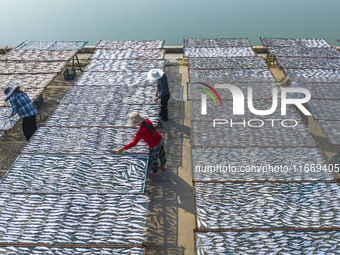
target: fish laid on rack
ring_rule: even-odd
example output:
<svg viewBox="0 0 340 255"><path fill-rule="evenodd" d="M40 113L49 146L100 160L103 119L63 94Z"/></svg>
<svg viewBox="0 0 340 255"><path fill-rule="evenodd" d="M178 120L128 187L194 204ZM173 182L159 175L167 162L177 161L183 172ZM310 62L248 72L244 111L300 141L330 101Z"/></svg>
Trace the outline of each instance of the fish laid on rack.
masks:
<svg viewBox="0 0 340 255"><path fill-rule="evenodd" d="M67 50L69 51L74 50L78 51L84 47L87 43L87 41L25 41L16 47L15 49L26 50Z"/></svg>
<svg viewBox="0 0 340 255"><path fill-rule="evenodd" d="M219 146L224 147L231 147L235 146L246 147L252 146L259 147L265 146L272 147L302 147L306 146L314 147L316 146L304 123L300 122L296 123L290 120L284 122L284 125L291 127L283 127L281 121L263 121L264 124L259 121L251 121L250 126L259 126L264 125L261 127L249 127L249 120L238 120L231 123L231 119L227 119L228 123L224 121L219 122L223 124L216 124L216 127L213 127L213 121L209 122L192 122L192 138L193 146L215 147Z"/></svg>
<svg viewBox="0 0 340 255"><path fill-rule="evenodd" d="M268 67L264 59L261 57L255 56L257 57L253 57L231 58L189 58L189 65L190 69L196 68L199 69L253 69L255 68L260 69L264 69L268 68Z"/></svg>
<svg viewBox="0 0 340 255"><path fill-rule="evenodd" d="M19 121L20 117L17 114L13 117L9 118L7 117L11 114L12 110L10 107L0 107L0 130L4 130L3 131L12 129L15 124Z"/></svg>
<svg viewBox="0 0 340 255"><path fill-rule="evenodd" d="M319 69L284 69L285 73L293 80L299 82L309 82L311 83L316 82L335 83L339 83L340 81L340 70Z"/></svg>
<svg viewBox="0 0 340 255"><path fill-rule="evenodd" d="M0 131L0 138L2 138L3 137L5 133Z"/></svg>
<svg viewBox="0 0 340 255"><path fill-rule="evenodd" d="M216 84L217 83L241 82L275 82L275 79L269 69L221 69L217 70L197 69L189 69L189 79L191 83L203 82Z"/></svg>
<svg viewBox="0 0 340 255"><path fill-rule="evenodd" d="M72 127L84 127L88 126L107 127L132 127L129 121L129 117L132 112L137 112L144 116L157 125L159 106L155 105L138 105L116 104L60 104L44 126Z"/></svg>
<svg viewBox="0 0 340 255"><path fill-rule="evenodd" d="M160 49L164 48L164 45L165 41L163 40L140 41L110 41L102 40L96 45L95 49L111 49L109 50L122 49L124 50L129 49L139 50L152 49Z"/></svg>
<svg viewBox="0 0 340 255"><path fill-rule="evenodd" d="M299 46L295 47L267 47L268 51L271 56L275 56L296 57L325 57L329 58L331 57L335 58L336 57L340 58L340 54L335 48L325 47L312 47Z"/></svg>
<svg viewBox="0 0 340 255"><path fill-rule="evenodd" d="M101 72L135 71L139 71L140 72L144 71L147 72L151 69L160 69L164 70L165 68L165 61L163 60L151 60L145 59L147 60L91 60L84 70L84 71Z"/></svg>
<svg viewBox="0 0 340 255"><path fill-rule="evenodd" d="M17 254L24 255L39 254L62 255L88 255L92 254L97 255L143 255L145 254L145 248L136 247L128 248L84 248L48 247L39 246L35 247L26 247L10 246L5 247L0 247L0 254L13 255Z"/></svg>
<svg viewBox="0 0 340 255"><path fill-rule="evenodd" d="M15 62L0 62L0 74L6 74L25 73L34 73L38 74L49 73L58 73L62 71L66 66L67 62L65 61L60 61L56 62L19 62L21 63Z"/></svg>
<svg viewBox="0 0 340 255"><path fill-rule="evenodd" d="M337 100L329 100L317 99L313 99L308 102L308 103L314 118L320 120L340 120L340 113L335 109L339 109L340 105L340 102Z"/></svg>
<svg viewBox="0 0 340 255"><path fill-rule="evenodd" d="M338 183L317 182L301 183L202 183L195 182L195 191L196 219L198 229L230 229L253 228L303 228L340 227L340 203L338 198L340 195L340 188Z"/></svg>
<svg viewBox="0 0 340 255"><path fill-rule="evenodd" d="M318 123L328 138L331 144L332 143L334 145L340 145L340 131L339 129L340 121L333 121L319 120Z"/></svg>
<svg viewBox="0 0 340 255"><path fill-rule="evenodd" d="M48 50L48 48L52 46L55 42L56 41L24 41L24 42L17 46L15 49L20 50Z"/></svg>
<svg viewBox="0 0 340 255"><path fill-rule="evenodd" d="M159 104L159 102L155 102L154 100L157 87L156 86L120 86L120 87L117 92L122 98L122 104Z"/></svg>
<svg viewBox="0 0 340 255"><path fill-rule="evenodd" d="M91 59L113 60L117 59L118 60L139 59L158 59L163 60L165 57L165 50L161 49L156 49L136 50L132 49L120 50L114 50L96 49L95 51L90 58Z"/></svg>
<svg viewBox="0 0 340 255"><path fill-rule="evenodd" d="M261 40L264 46L275 47L311 47L322 48L326 47L327 48L331 48L332 46L324 39L317 39L313 38L303 39L281 38L268 38L260 37Z"/></svg>
<svg viewBox="0 0 340 255"><path fill-rule="evenodd" d="M0 56L0 60L15 61L67 61L71 59L77 52L78 51L70 51L62 50L58 51L42 50L25 50L13 49L8 53L4 55Z"/></svg>
<svg viewBox="0 0 340 255"><path fill-rule="evenodd" d="M132 142L138 129L136 128L103 128L91 127L75 128L53 127L40 127L23 150L22 153L29 154L95 154L99 155L110 154L111 150L120 148L122 146ZM140 141L135 147L128 150L127 153L131 154L138 153L148 153L148 149L146 144L144 141Z"/></svg>
<svg viewBox="0 0 340 255"><path fill-rule="evenodd" d="M247 38L210 38L206 39L194 38L195 39L189 38L185 38L184 41L184 47L187 48L215 48L236 47L250 47L252 46Z"/></svg>
<svg viewBox="0 0 340 255"><path fill-rule="evenodd" d="M319 58L297 57L289 57L277 56L276 59L281 67L283 68L296 69L340 69L340 58Z"/></svg>
<svg viewBox="0 0 340 255"><path fill-rule="evenodd" d="M228 48L185 48L183 49L185 58L195 57L196 58L212 58L225 57L223 58L230 57L247 57L256 56L255 52L254 51L251 47L230 47Z"/></svg>
<svg viewBox="0 0 340 255"><path fill-rule="evenodd" d="M52 244L114 244L121 245L134 244L141 245L145 239L146 229L146 220L148 212L147 208L149 200L149 196L145 194L84 194L80 193L72 194L24 194L0 193L0 214L1 218L0 239L0 243L26 243L35 244L39 243Z"/></svg>
<svg viewBox="0 0 340 255"><path fill-rule="evenodd" d="M65 156L53 155L29 155L21 154L1 182L0 188L0 192L48 193L143 193L145 188L145 183L148 160L148 156L144 155L107 155L87 156L69 155Z"/></svg>
<svg viewBox="0 0 340 255"><path fill-rule="evenodd" d="M321 83L320 83L300 82L299 81L299 85L303 88L306 88L311 94L311 98L318 99L339 99L340 97L340 82L338 83L325 83L327 84Z"/></svg>
<svg viewBox="0 0 340 255"><path fill-rule="evenodd" d="M256 147L252 148L192 148L193 176L194 181L286 181L317 180L334 180L334 177L327 167L326 163L316 148L263 148Z"/></svg>
<svg viewBox="0 0 340 255"><path fill-rule="evenodd" d="M340 254L340 231L272 231L268 232L264 231L257 231L237 232L196 232L195 234L197 255L214 254L230 254L239 255L262 254L297 254L301 255L316 254Z"/></svg>
<svg viewBox="0 0 340 255"><path fill-rule="evenodd" d="M101 85L112 86L117 85L132 86L136 85L141 86L156 86L157 82L148 80L147 77L147 72L84 72L74 85L79 86L103 86Z"/></svg>

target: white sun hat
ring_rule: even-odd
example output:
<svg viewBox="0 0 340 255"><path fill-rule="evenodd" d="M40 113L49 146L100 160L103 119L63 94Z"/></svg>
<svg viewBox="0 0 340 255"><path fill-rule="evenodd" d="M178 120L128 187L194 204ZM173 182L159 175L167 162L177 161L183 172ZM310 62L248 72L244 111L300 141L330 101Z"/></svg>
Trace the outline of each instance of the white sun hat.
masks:
<svg viewBox="0 0 340 255"><path fill-rule="evenodd" d="M163 71L160 69L152 69L148 72L147 77L147 79L151 80L155 80L160 79L163 75Z"/></svg>

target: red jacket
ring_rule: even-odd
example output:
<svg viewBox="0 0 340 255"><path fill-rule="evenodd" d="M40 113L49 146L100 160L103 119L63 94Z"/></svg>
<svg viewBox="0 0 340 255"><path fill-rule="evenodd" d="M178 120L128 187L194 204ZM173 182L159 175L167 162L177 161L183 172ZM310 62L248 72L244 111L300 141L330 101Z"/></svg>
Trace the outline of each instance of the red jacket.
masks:
<svg viewBox="0 0 340 255"><path fill-rule="evenodd" d="M131 143L125 146L124 147L125 150L129 149L137 145L138 142L142 139L148 144L149 148L153 148L153 147L157 146L162 139L162 137L158 132L156 129L155 133L153 137L152 135L149 130L148 130L142 125L141 125L138 130L134 139ZM146 119L145 118L145 122L152 124L152 122Z"/></svg>

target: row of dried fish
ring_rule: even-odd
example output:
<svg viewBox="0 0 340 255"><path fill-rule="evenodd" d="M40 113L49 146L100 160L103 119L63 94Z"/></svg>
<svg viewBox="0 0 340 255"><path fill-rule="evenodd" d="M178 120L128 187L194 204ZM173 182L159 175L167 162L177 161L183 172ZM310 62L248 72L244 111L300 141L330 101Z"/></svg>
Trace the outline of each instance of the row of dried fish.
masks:
<svg viewBox="0 0 340 255"><path fill-rule="evenodd" d="M337 100L331 100L313 99L308 102L308 105L314 118L316 119L329 120L340 120L340 113L335 109L340 109L337 107L340 107L340 102Z"/></svg>
<svg viewBox="0 0 340 255"><path fill-rule="evenodd" d="M62 62L19 62L21 63L15 62L0 62L0 74L5 74L24 73L32 73L36 74L49 73L60 73L65 67L67 63L66 61Z"/></svg>
<svg viewBox="0 0 340 255"><path fill-rule="evenodd" d="M274 147L288 147L315 146L315 144L307 129L304 124L300 122L296 125L295 121L285 121L284 125L291 127L282 127L282 121L262 121L253 121L249 124L249 120L236 121L232 121L232 119L227 119L228 123L224 121L218 122L214 128L213 121L209 122L192 122L192 145L194 146L217 147L215 146L230 147L236 146L247 147L254 146L259 147L263 146ZM263 127L258 128L250 126L261 126L263 123Z"/></svg>
<svg viewBox="0 0 340 255"><path fill-rule="evenodd" d="M216 70L194 69L189 69L189 79L191 83L203 82L210 83L226 83L231 81L242 82L276 82L270 70L268 69L224 69Z"/></svg>
<svg viewBox="0 0 340 255"><path fill-rule="evenodd" d="M9 61L67 61L71 59L77 52L77 51L55 50L56 51L46 50L25 50L13 49L8 53L4 55L0 56L0 60Z"/></svg>
<svg viewBox="0 0 340 255"><path fill-rule="evenodd" d="M33 247L28 247L8 246L6 247L0 247L0 253L8 255L18 255L16 254L24 255L39 254L62 255L109 255L107 254L114 255L145 255L145 248L134 247L132 248L76 248L54 247L45 247L41 246Z"/></svg>
<svg viewBox="0 0 340 255"><path fill-rule="evenodd" d="M233 115L233 101L229 100L222 100L223 105L220 105L220 102L216 101L217 105L216 106L212 99L206 102L206 115L202 115L201 111L202 105L201 101L191 101L192 113L192 121L212 121L215 119L231 119L235 120L252 119L258 119L260 115L250 112L248 105L248 100L245 100L243 105L244 109L244 115ZM294 119L298 121L302 121L299 115L294 107L287 107L285 116L281 115L281 105L280 102L273 113L260 116L261 120L269 119L282 119L282 116L286 119ZM256 110L268 110L272 108L272 101L255 100L251 103ZM237 105L239 111L241 105Z"/></svg>
<svg viewBox="0 0 340 255"><path fill-rule="evenodd" d="M322 48L326 47L328 48L333 47L324 39L317 39L313 38L303 39L281 38L270 38L260 37L261 40L263 45L269 47L313 47Z"/></svg>
<svg viewBox="0 0 340 255"><path fill-rule="evenodd" d="M1 182L0 188L0 192L53 193L57 192L64 193L76 192L77 193L143 193L145 184L146 173L148 161L148 157L141 155L127 155L123 156L111 155L85 156L69 155L65 156L53 155L29 155L21 154Z"/></svg>
<svg viewBox="0 0 340 255"><path fill-rule="evenodd" d="M102 40L96 45L95 49L112 49L110 50L117 49L132 49L136 50L155 49L159 49L164 48L164 45L165 41L163 40L140 41L110 41Z"/></svg>
<svg viewBox="0 0 340 255"><path fill-rule="evenodd" d="M184 41L184 47L187 48L213 48L234 47L250 47L252 46L248 39L249 38L210 38L206 39L198 38L190 39L192 38L185 38Z"/></svg>
<svg viewBox="0 0 340 255"><path fill-rule="evenodd" d="M197 255L214 254L252 255L255 254L294 254L298 255L319 254L327 254L331 255L340 254L340 231L274 231L270 232L260 231L252 232L249 231L245 232L196 232L196 249Z"/></svg>
<svg viewBox="0 0 340 255"><path fill-rule="evenodd" d="M299 82L299 84L302 88L306 88L311 94L311 98L324 99L339 99L340 97L340 83L317 83L303 82Z"/></svg>
<svg viewBox="0 0 340 255"><path fill-rule="evenodd" d="M25 50L66 50L71 51L73 50L78 51L82 49L87 43L87 41L25 41L16 47L16 49Z"/></svg>
<svg viewBox="0 0 340 255"><path fill-rule="evenodd" d="M117 85L131 86L135 85L142 86L156 86L156 82L147 79L147 72L84 72L81 76L75 83L76 86L88 86Z"/></svg>
<svg viewBox="0 0 340 255"><path fill-rule="evenodd" d="M340 121L333 121L319 120L318 123L319 124L326 135L331 143L335 145L340 145L340 131L339 129Z"/></svg>
<svg viewBox="0 0 340 255"><path fill-rule="evenodd" d="M159 106L155 105L138 105L116 104L60 104L45 125L46 126L73 127L83 127L87 126L108 127L119 126L130 127L129 117L132 112L139 112L143 116L147 118L156 125Z"/></svg>
<svg viewBox="0 0 340 255"><path fill-rule="evenodd" d="M273 46L275 47L267 47L268 51L271 56L300 57L324 57L331 58L340 57L340 53L334 48L330 47L306 47L302 46L292 47L277 47Z"/></svg>
<svg viewBox="0 0 340 255"><path fill-rule="evenodd" d="M268 68L267 64L266 63L262 57L259 57L255 56L257 57L253 57L231 58L189 58L189 65L190 69L196 68L199 69L253 69L255 68L260 69L264 69Z"/></svg>
<svg viewBox="0 0 340 255"><path fill-rule="evenodd" d="M299 82L320 82L339 83L340 81L340 70L319 69L284 69L284 72L293 80Z"/></svg>
<svg viewBox="0 0 340 255"><path fill-rule="evenodd" d="M80 193L72 194L47 194L49 195L0 193L0 212L1 216L0 239L0 243L15 243L76 244L141 244L145 239L146 228L145 225L148 212L147 207L149 200L148 195L142 194L108 194L104 195L96 194L84 194Z"/></svg>
<svg viewBox="0 0 340 255"><path fill-rule="evenodd" d="M46 153L51 154L95 154L99 155L110 154L111 150L120 148L122 146L131 143L138 129L134 128L103 128L91 127L75 128L53 127L40 127L23 150L22 153L35 154L42 154ZM138 145L133 148L128 150L129 153L149 153L145 142L141 141Z"/></svg>
<svg viewBox="0 0 340 255"><path fill-rule="evenodd" d="M155 59L153 60L158 59L163 60L165 57L165 50L161 49L156 49L136 50L132 49L120 50L112 50L98 49L91 55L90 59L113 60L117 59L118 60L140 59L150 59L148 60Z"/></svg>
<svg viewBox="0 0 340 255"><path fill-rule="evenodd" d="M281 67L283 68L296 69L340 69L340 58L317 58L295 57L289 57L277 56L276 59Z"/></svg>
<svg viewBox="0 0 340 255"><path fill-rule="evenodd" d="M151 69L160 69L164 70L165 68L165 61L163 60L152 60L146 59L148 60L93 60L86 66L85 71L99 72L128 71L139 71L139 72L143 71L147 72Z"/></svg>
<svg viewBox="0 0 340 255"><path fill-rule="evenodd" d="M338 183L270 183L195 183L196 220L198 229L256 228L309 228L332 227L340 227L340 203L338 199L340 195L340 188Z"/></svg>
<svg viewBox="0 0 340 255"><path fill-rule="evenodd" d="M286 181L315 180L334 180L334 176L328 167L316 148L261 148L256 147L252 148L192 148L193 178L196 181Z"/></svg>
<svg viewBox="0 0 340 255"><path fill-rule="evenodd" d="M11 114L12 110L10 107L0 107L0 130L8 130L12 129L15 124L19 121L20 117L17 115L11 118L9 118L7 117Z"/></svg>
<svg viewBox="0 0 340 255"><path fill-rule="evenodd" d="M200 58L215 58L224 57L222 58L231 57L247 57L256 56L255 52L254 51L251 47L230 47L228 48L185 48L183 49L184 53L184 57L189 58L193 57Z"/></svg>

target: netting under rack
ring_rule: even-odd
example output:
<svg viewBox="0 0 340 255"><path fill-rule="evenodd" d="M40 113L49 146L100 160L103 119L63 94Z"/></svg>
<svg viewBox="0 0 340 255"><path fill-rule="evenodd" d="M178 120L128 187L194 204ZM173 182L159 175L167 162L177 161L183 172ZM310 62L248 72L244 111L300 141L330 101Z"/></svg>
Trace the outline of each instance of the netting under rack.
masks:
<svg viewBox="0 0 340 255"><path fill-rule="evenodd" d="M303 88L306 88L311 94L312 99L313 98L324 99L339 99L340 97L340 83L325 83L327 84L321 83L320 83L300 82L299 81L299 85Z"/></svg>
<svg viewBox="0 0 340 255"><path fill-rule="evenodd" d="M213 101L214 100L208 100L206 106L206 115L202 115L201 110L201 101L192 101L192 121L209 121L211 122L215 119L231 119L239 121L245 119L257 119L258 115L253 113L249 111L249 107L247 107L248 102L246 99L244 110L244 115L233 115L233 101L229 100L222 100L223 105L221 106L218 101L217 107ZM273 106L271 101L258 100L254 100L252 104L255 109L260 110L268 110ZM261 116L262 120L278 119L282 119L281 110L281 102L279 101L275 112L269 115L265 115ZM285 119L294 119L298 121L302 121L299 115L294 107L287 107L286 112Z"/></svg>
<svg viewBox="0 0 340 255"><path fill-rule="evenodd" d="M132 85L145 86L156 86L157 82L153 81L149 81L147 78L147 72L84 72L74 85L79 86L88 86L115 85L134 86Z"/></svg>
<svg viewBox="0 0 340 255"><path fill-rule="evenodd" d="M333 47L324 39L317 39L313 38L309 39L302 39L282 38L266 38L262 37L260 38L264 46L275 47L309 47L324 48L324 47L328 48Z"/></svg>
<svg viewBox="0 0 340 255"><path fill-rule="evenodd" d="M340 102L337 100L331 100L313 99L308 102L308 104L315 119L332 120L340 120L340 113L334 109L339 109L340 105Z"/></svg>
<svg viewBox="0 0 340 255"><path fill-rule="evenodd" d="M12 110L10 107L0 107L0 130L8 130L12 129L15 124L19 121L20 118L17 114L13 117L9 118L7 117L11 114Z"/></svg>
<svg viewBox="0 0 340 255"><path fill-rule="evenodd" d="M239 120L235 121L231 124L231 120L228 118L228 124L222 121L213 128L213 121L209 122L192 122L192 136L193 146L211 147L215 147L219 146L224 147L232 147L236 146L247 147L253 146L260 147L264 146L273 147L298 147L309 146L314 147L315 143L303 123L299 122L295 127L283 127L281 121L263 121L264 123L261 128L250 127L248 124L248 120L240 121ZM296 123L290 120L285 122L284 125L289 126L294 126ZM254 121L249 125L256 126L260 126L263 124L259 121Z"/></svg>
<svg viewBox="0 0 340 255"><path fill-rule="evenodd" d="M252 232L248 231L244 232L237 232L196 232L196 248L197 254L308 254L312 253L319 254L340 254L340 231L275 231L271 232L261 231Z"/></svg>
<svg viewBox="0 0 340 255"><path fill-rule="evenodd" d="M117 150L121 147L131 142L135 136L137 129L135 128L101 128L93 127L75 128L53 127L40 127L23 150L22 153L32 154L42 154L46 153L53 154L100 154L102 155L111 153L111 150ZM148 146L142 141L134 147L128 150L127 153L148 153Z"/></svg>
<svg viewBox="0 0 340 255"><path fill-rule="evenodd" d="M25 50L66 50L70 51L73 50L77 50L77 51L83 48L87 43L87 41L25 41L16 47L16 49Z"/></svg>
<svg viewBox="0 0 340 255"><path fill-rule="evenodd" d="M183 49L184 53L184 57L194 57L207 58L212 57L210 58L227 57L246 57L257 56L251 47L231 47L229 48L185 48Z"/></svg>
<svg viewBox="0 0 340 255"><path fill-rule="evenodd" d="M340 145L340 128L339 130L340 121L333 121L319 120L318 123L319 124L326 135L331 143L334 145Z"/></svg>
<svg viewBox="0 0 340 255"><path fill-rule="evenodd" d="M340 57L340 53L334 48L328 48L306 47L302 47L298 46L296 47L267 47L270 55L272 56L276 56L305 57L331 57L335 58L336 57Z"/></svg>
<svg viewBox="0 0 340 255"><path fill-rule="evenodd" d="M338 183L327 183L323 182L313 183L236 183L201 183L195 182L195 191L196 219L198 229L247 228L303 228L340 227L340 202L337 200L340 195L340 188Z"/></svg>
<svg viewBox="0 0 340 255"><path fill-rule="evenodd" d="M189 38L185 38L184 41L184 47L188 48L192 47L193 48L199 48L203 47L204 48L212 48L217 47L215 48L222 47L250 47L252 46L247 38L212 38L206 39L194 38L196 39Z"/></svg>
<svg viewBox="0 0 340 255"><path fill-rule="evenodd" d="M145 248L136 247L128 248L76 248L54 247L44 247L40 246L34 247L28 247L8 246L6 247L0 247L0 253L8 255L13 254L29 255L32 254L42 254L59 255L63 254L82 255L86 254L87 255L91 254L96 255L108 255L106 254L115 255L145 255Z"/></svg>
<svg viewBox="0 0 340 255"><path fill-rule="evenodd" d="M317 58L295 57L287 57L277 56L276 59L281 67L283 68L298 69L340 69L340 58Z"/></svg>
<svg viewBox="0 0 340 255"><path fill-rule="evenodd" d="M58 73L62 71L65 67L67 63L68 62L65 61L61 62L23 62L19 63L15 62L0 62L0 74L5 74L24 73L34 73L38 74L47 73Z"/></svg>
<svg viewBox="0 0 340 255"><path fill-rule="evenodd" d="M38 50L23 50L13 49L8 53L4 55L0 56L0 60L15 61L67 61L71 59L77 52L78 51L66 51L64 50L60 51Z"/></svg>
<svg viewBox="0 0 340 255"><path fill-rule="evenodd" d="M230 68L243 69L249 68L253 69L254 68L263 69L268 68L267 64L266 63L262 57L244 57L240 58L189 58L189 67L191 68L204 69L226 69Z"/></svg>
<svg viewBox="0 0 340 255"><path fill-rule="evenodd" d="M145 225L148 212L147 208L149 200L148 195L142 194L108 194L104 195L98 194L22 194L0 193L0 206L1 222L0 243L28 243L35 244L39 243L54 244L141 244L145 238L146 229Z"/></svg>
<svg viewBox="0 0 340 255"><path fill-rule="evenodd" d="M113 50L97 49L95 51L90 58L91 59L113 60L117 59L118 60L139 59L158 59L163 60L165 56L165 50L161 49L156 49L136 50L132 49L120 50Z"/></svg>
<svg viewBox="0 0 340 255"><path fill-rule="evenodd" d="M163 60L91 60L84 70L85 71L92 71L92 72L96 71L100 72L127 71L139 71L139 72L143 71L147 72L151 69L160 69L164 70L165 68L165 61Z"/></svg>
<svg viewBox="0 0 340 255"><path fill-rule="evenodd" d="M313 165L324 169L327 165L316 148L260 148L256 147L252 148L224 148L192 148L193 174L194 181L283 181L318 180L335 180L331 172L318 170L314 171L305 171L308 167Z"/></svg>
<svg viewBox="0 0 340 255"><path fill-rule="evenodd" d="M52 193L69 193L73 192L86 193L143 193L145 186L146 172L148 164L148 156L138 155L129 155L121 156L113 155L83 156L35 155L26 155L22 154L16 161L1 182L0 188L0 192Z"/></svg>
<svg viewBox="0 0 340 255"><path fill-rule="evenodd" d="M96 46L95 48L98 49L112 49L110 50L117 49L133 49L137 50L154 49L159 49L164 47L164 40L160 40L142 41L111 41L101 40Z"/></svg>
<svg viewBox="0 0 340 255"><path fill-rule="evenodd" d="M316 69L284 69L285 73L293 80L303 82L326 82L333 83L340 82L340 70L317 69Z"/></svg>
<svg viewBox="0 0 340 255"><path fill-rule="evenodd" d="M189 69L189 79L191 83L200 82L224 83L232 81L241 82L275 82L275 79L269 69L225 69L217 70L193 69Z"/></svg>
<svg viewBox="0 0 340 255"><path fill-rule="evenodd" d="M45 125L46 126L75 127L95 126L100 127L111 127L115 126L126 127L131 127L129 117L132 112L137 112L154 123L155 126L157 122L159 106L155 105L145 105L99 104L60 104Z"/></svg>

